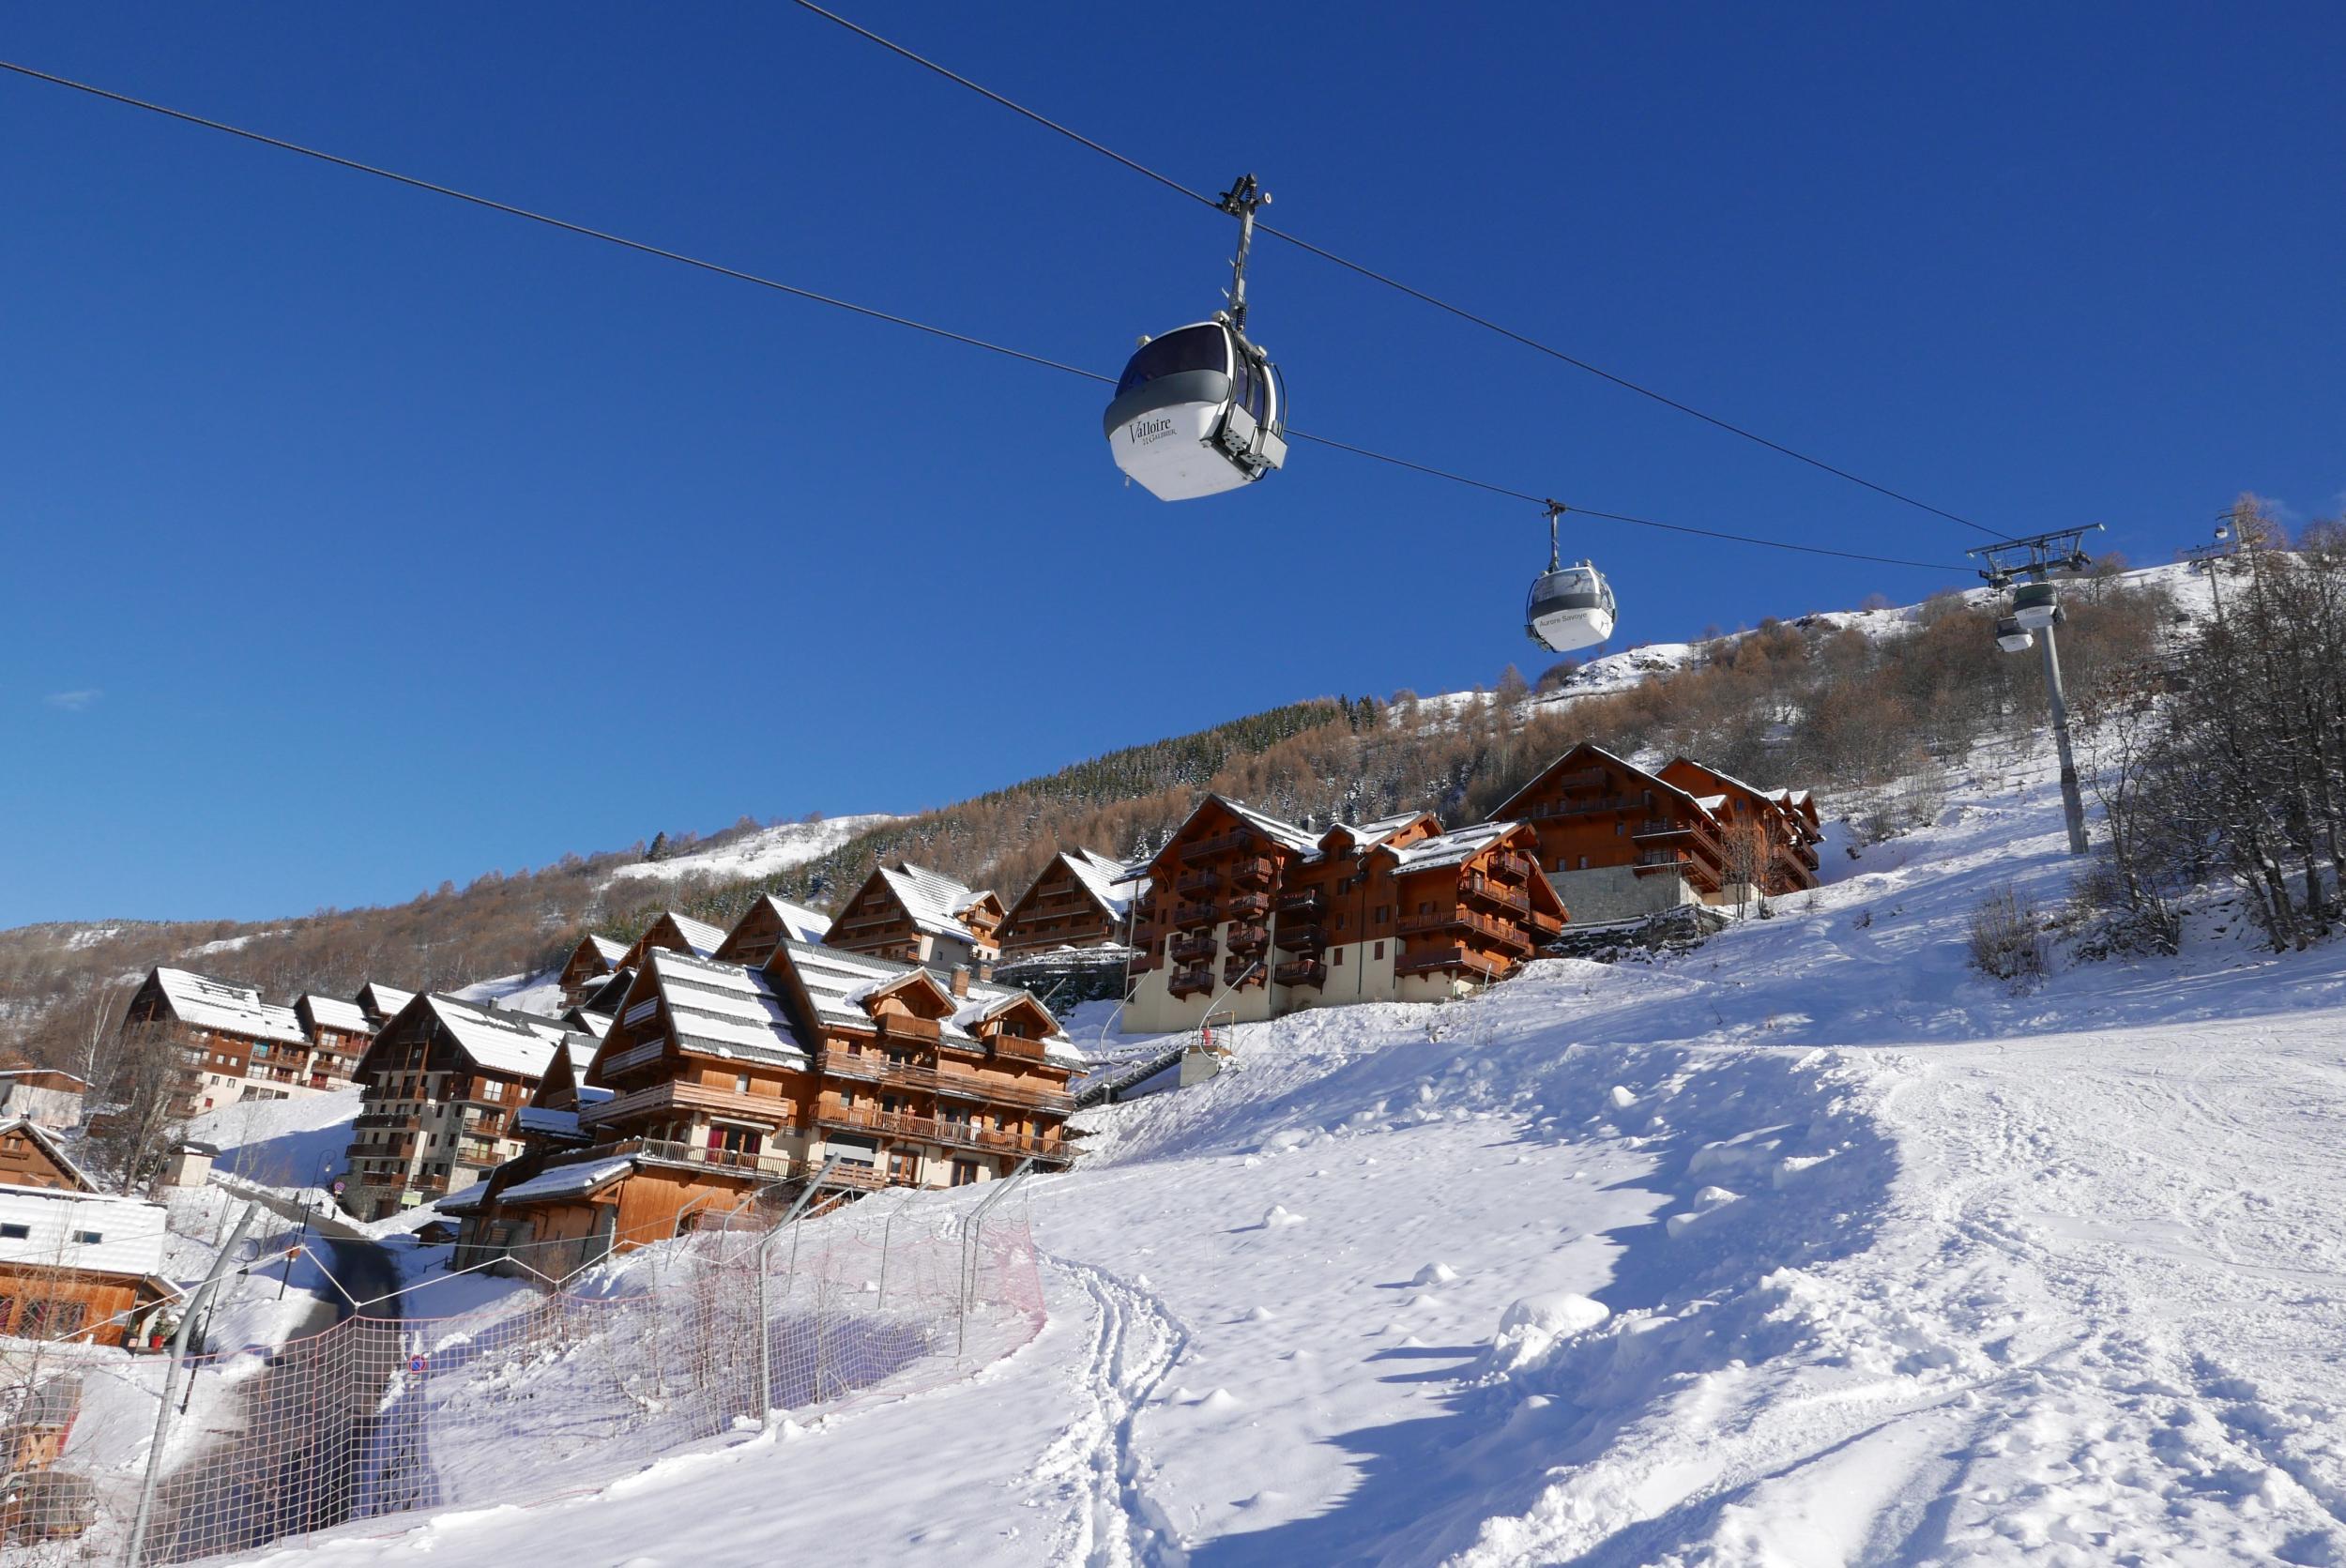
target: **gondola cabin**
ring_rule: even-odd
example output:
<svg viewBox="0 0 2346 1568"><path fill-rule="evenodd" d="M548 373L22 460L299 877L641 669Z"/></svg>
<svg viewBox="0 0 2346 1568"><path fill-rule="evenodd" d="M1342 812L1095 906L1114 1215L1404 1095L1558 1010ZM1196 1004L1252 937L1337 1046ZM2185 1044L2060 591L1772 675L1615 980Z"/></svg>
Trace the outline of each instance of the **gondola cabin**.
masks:
<svg viewBox="0 0 2346 1568"><path fill-rule="evenodd" d="M2059 612L2058 588L2051 583L2035 582L2018 585L2012 591L2012 617L2020 627L2032 632L2047 630L2054 625Z"/></svg>
<svg viewBox="0 0 2346 1568"><path fill-rule="evenodd" d="M1144 343L1127 363L1103 421L1118 466L1132 480L1162 500L1192 499L1241 488L1285 463L1285 392L1275 367L1233 327L1219 320L1184 327Z"/></svg>
<svg viewBox="0 0 2346 1568"><path fill-rule="evenodd" d="M2006 616L1999 618L1997 625L1996 641L2002 650L2014 653L2025 651L2034 646L2034 633L2022 625L2016 617Z"/></svg>
<svg viewBox="0 0 2346 1568"><path fill-rule="evenodd" d="M1526 601L1526 634L1547 651L1561 653L1604 643L1611 637L1616 624L1617 606L1610 586L1592 564L1585 560L1571 568L1553 569L1535 579Z"/></svg>

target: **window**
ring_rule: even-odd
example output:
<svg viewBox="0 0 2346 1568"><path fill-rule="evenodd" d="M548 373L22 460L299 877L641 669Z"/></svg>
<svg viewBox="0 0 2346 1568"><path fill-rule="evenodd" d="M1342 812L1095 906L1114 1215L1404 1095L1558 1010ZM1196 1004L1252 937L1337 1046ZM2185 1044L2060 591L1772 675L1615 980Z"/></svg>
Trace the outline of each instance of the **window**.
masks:
<svg viewBox="0 0 2346 1568"><path fill-rule="evenodd" d="M103 1242L103 1233L92 1230L77 1230L72 1233L71 1240L77 1245L95 1245Z"/></svg>
<svg viewBox="0 0 2346 1568"><path fill-rule="evenodd" d="M1613 825L1614 836L1622 836L1625 831L1625 821L1617 818Z"/></svg>
<svg viewBox="0 0 2346 1568"><path fill-rule="evenodd" d="M856 1104L856 1091L851 1088L843 1088L840 1092L840 1103L844 1108L852 1109Z"/></svg>
<svg viewBox="0 0 2346 1568"><path fill-rule="evenodd" d="M891 1182L908 1185L918 1183L919 1157L915 1152L904 1150L891 1150L889 1157L889 1176Z"/></svg>
<svg viewBox="0 0 2346 1568"><path fill-rule="evenodd" d="M1381 959L1385 956L1385 944L1382 940L1374 944L1373 958Z"/></svg>
<svg viewBox="0 0 2346 1568"><path fill-rule="evenodd" d="M1332 967L1343 967L1345 954L1345 951L1341 946L1333 951L1331 961Z"/></svg>
<svg viewBox="0 0 2346 1568"><path fill-rule="evenodd" d="M0 1239L18 1240L28 1239L30 1232L28 1225L21 1223L0 1223Z"/></svg>
<svg viewBox="0 0 2346 1568"><path fill-rule="evenodd" d="M1376 923L1380 924L1388 923L1389 906L1377 906L1374 911L1374 920Z"/></svg>
<svg viewBox="0 0 2346 1568"><path fill-rule="evenodd" d="M723 1126L715 1126L710 1129L708 1146L712 1149L745 1155L754 1156L762 1151L762 1134L754 1129Z"/></svg>
<svg viewBox="0 0 2346 1568"><path fill-rule="evenodd" d="M736 1074L735 1090L738 1095L748 1096L751 1092L751 1075L745 1073Z"/></svg>
<svg viewBox="0 0 2346 1568"><path fill-rule="evenodd" d="M19 1338L38 1339L45 1337L51 1308L54 1303L47 1301L36 1300L24 1303L16 1332Z"/></svg>
<svg viewBox="0 0 2346 1568"><path fill-rule="evenodd" d="M63 1339L76 1334L83 1329L86 1316L86 1303L74 1301L51 1302L48 1325L49 1332L53 1337Z"/></svg>
<svg viewBox="0 0 2346 1568"><path fill-rule="evenodd" d="M1584 870L1589 868L1589 857L1583 856L1579 858L1578 868Z"/></svg>

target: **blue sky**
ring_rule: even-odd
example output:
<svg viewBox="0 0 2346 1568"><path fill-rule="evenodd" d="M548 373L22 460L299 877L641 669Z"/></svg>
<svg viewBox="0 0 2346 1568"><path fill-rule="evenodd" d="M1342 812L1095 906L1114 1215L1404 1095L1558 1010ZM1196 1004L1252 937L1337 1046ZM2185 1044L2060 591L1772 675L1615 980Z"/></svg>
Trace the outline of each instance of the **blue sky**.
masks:
<svg viewBox="0 0 2346 1568"><path fill-rule="evenodd" d="M1542 663L1518 629L1522 587L1546 553L1538 511L1313 448L1250 492L1169 507L1119 482L1087 385L11 77L2 81L0 571L0 920L269 915L403 898L426 886L737 817L930 806L1077 758L1304 695L1455 688ZM1203 189L1258 172L1280 224L1685 399L1969 516L2017 530L2098 520L2135 560L2164 559L2244 487L2319 516L2345 492L2346 15L2335 8L1868 8L966 7L871 0L851 14ZM790 7L189 8L11 7L3 53L28 63L1114 373L1134 341L1211 309L1232 236L1225 221ZM1266 240L1251 275L1256 334L1284 364L1299 426L1602 509L1953 564L1973 537L1654 406ZM1957 580L1590 525L1575 540L1617 580L1626 641L1667 639Z"/></svg>

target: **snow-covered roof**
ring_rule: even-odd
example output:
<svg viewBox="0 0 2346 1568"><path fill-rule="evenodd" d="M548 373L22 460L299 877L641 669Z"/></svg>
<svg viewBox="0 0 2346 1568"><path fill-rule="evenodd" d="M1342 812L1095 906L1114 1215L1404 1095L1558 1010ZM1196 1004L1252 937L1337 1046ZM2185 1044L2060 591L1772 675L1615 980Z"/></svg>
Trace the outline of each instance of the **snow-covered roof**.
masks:
<svg viewBox="0 0 2346 1568"><path fill-rule="evenodd" d="M20 1117L0 1121L0 1136L21 1133L30 1137L56 1165L84 1191L95 1192L99 1186L66 1152L61 1142L53 1133L27 1118Z"/></svg>
<svg viewBox="0 0 2346 1568"><path fill-rule="evenodd" d="M292 1008L263 1002L256 990L175 968L159 966L152 975L176 1019L191 1027L268 1040L297 1043L306 1042L306 1034Z"/></svg>
<svg viewBox="0 0 2346 1568"><path fill-rule="evenodd" d="M922 967L803 943L786 942L781 946L816 1013L818 1022L867 1028L873 1023L861 1001L908 978L922 975L951 995L951 980ZM1022 997L1033 999L1025 990L972 980L954 1015L939 1024L944 1039L970 1043L969 1026ZM1056 1062L1079 1063L1085 1058L1055 1023L1055 1032L1043 1042L1047 1058Z"/></svg>
<svg viewBox="0 0 2346 1568"><path fill-rule="evenodd" d="M559 1165L499 1193L498 1203L524 1203L590 1195L593 1192L633 1170L633 1159L622 1156Z"/></svg>
<svg viewBox="0 0 2346 1568"><path fill-rule="evenodd" d="M1362 823L1337 822L1331 830L1340 829L1352 837L1356 844L1366 846L1376 846L1428 814L1413 810Z"/></svg>
<svg viewBox="0 0 2346 1568"><path fill-rule="evenodd" d="M616 939L590 934L586 939L591 946L593 950L607 965L617 966L628 953L628 945Z"/></svg>
<svg viewBox="0 0 2346 1568"><path fill-rule="evenodd" d="M694 956L708 958L724 941L724 932L706 922L670 911L668 917L680 936L690 946ZM623 948L619 956L626 955Z"/></svg>
<svg viewBox="0 0 2346 1568"><path fill-rule="evenodd" d="M441 1215L459 1215L471 1213L478 1210L487 1192L487 1183L483 1181L438 1198L432 1207Z"/></svg>
<svg viewBox="0 0 2346 1568"><path fill-rule="evenodd" d="M807 1066L810 1059L789 1019L784 1000L768 975L760 969L667 951L654 951L647 959L649 973L663 1000L677 1042L682 1048L790 1066Z"/></svg>
<svg viewBox="0 0 2346 1568"><path fill-rule="evenodd" d="M820 942L828 933L830 922L829 918L817 911L769 894L761 902L771 909L781 921L785 936L789 940L811 943Z"/></svg>
<svg viewBox="0 0 2346 1568"><path fill-rule="evenodd" d="M353 1002L312 993L296 999L297 1012L306 1004L312 1019L318 1028L360 1034L371 1032L372 1027L361 1009Z"/></svg>
<svg viewBox="0 0 2346 1568"><path fill-rule="evenodd" d="M1658 773L1640 767L1592 742L1585 741L1577 744L1543 769L1524 786L1499 806L1498 814L1511 814L1520 801L1559 768L1575 757L1587 754L1649 781L1659 790L1676 796L1686 804L1705 810L1692 794L1660 777Z"/></svg>
<svg viewBox="0 0 2346 1568"><path fill-rule="evenodd" d="M370 981L362 986L356 999L363 1010L371 1005L373 1011L387 1020L401 1012L413 998L414 993Z"/></svg>
<svg viewBox="0 0 2346 1568"><path fill-rule="evenodd" d="M976 945L980 940L960 917L985 894L942 875L901 861L895 867L882 866L877 872L918 929Z"/></svg>
<svg viewBox="0 0 2346 1568"><path fill-rule="evenodd" d="M563 1048L567 1032L560 1022L479 1006L434 993L426 1001L440 1025L478 1068L535 1079L543 1075L556 1051Z"/></svg>
<svg viewBox="0 0 2346 1568"><path fill-rule="evenodd" d="M635 971L632 968L621 968L603 978L596 987L583 995L578 1005L582 1011L607 1015L616 1015L632 986Z"/></svg>
<svg viewBox="0 0 2346 1568"><path fill-rule="evenodd" d="M1394 875L1406 875L1459 863L1475 855L1515 829L1515 822L1496 821L1455 830L1385 851L1393 858Z"/></svg>
<svg viewBox="0 0 2346 1568"><path fill-rule="evenodd" d="M163 1268L168 1211L162 1204L128 1196L60 1188L0 1185L0 1220L11 1228L22 1226L26 1234L12 1237L0 1230L0 1262L80 1269L121 1274L160 1275Z"/></svg>
<svg viewBox="0 0 2346 1568"><path fill-rule="evenodd" d="M1318 848L1318 837L1301 828L1267 814L1225 797L1215 795L1210 797L1273 839L1308 856L1316 855Z"/></svg>
<svg viewBox="0 0 2346 1568"><path fill-rule="evenodd" d="M1119 920L1126 918L1133 899L1146 890L1146 878L1138 888L1124 880L1129 870L1122 862L1083 848L1061 852L1058 857L1089 893Z"/></svg>
<svg viewBox="0 0 2346 1568"><path fill-rule="evenodd" d="M611 1014L587 1010L582 1007L572 1007L562 1015L562 1021L568 1026L600 1042L608 1032L614 1021Z"/></svg>

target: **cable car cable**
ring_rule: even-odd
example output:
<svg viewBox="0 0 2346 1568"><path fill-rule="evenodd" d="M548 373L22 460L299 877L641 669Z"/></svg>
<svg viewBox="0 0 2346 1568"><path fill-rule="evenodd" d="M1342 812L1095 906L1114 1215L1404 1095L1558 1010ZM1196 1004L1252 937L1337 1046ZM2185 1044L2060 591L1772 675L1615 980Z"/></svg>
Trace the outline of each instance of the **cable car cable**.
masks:
<svg viewBox="0 0 2346 1568"><path fill-rule="evenodd" d="M1059 360L589 226L15 63L0 59L0 69L404 186L771 290L1111 387L1117 378ZM1934 571L1963 570L1933 563L1868 555L1703 528L1576 506L1571 510L1589 517L1757 546L1871 563ZM1539 507L1549 504L1546 497L1332 438L1291 430L1289 436Z"/></svg>
<svg viewBox="0 0 2346 1568"><path fill-rule="evenodd" d="M350 170L666 260L1025 361L1113 385L1113 378L1082 368L697 257L236 126L2 59L0 69Z"/></svg>
<svg viewBox="0 0 2346 1568"><path fill-rule="evenodd" d="M1705 423L1886 497L1996 539L2004 538L1998 530L1864 477L1663 393L1263 221L1258 229L1334 265ZM799 7L970 90L1168 189L1209 206L1216 206L1215 199L810 0L792 0Z"/></svg>

